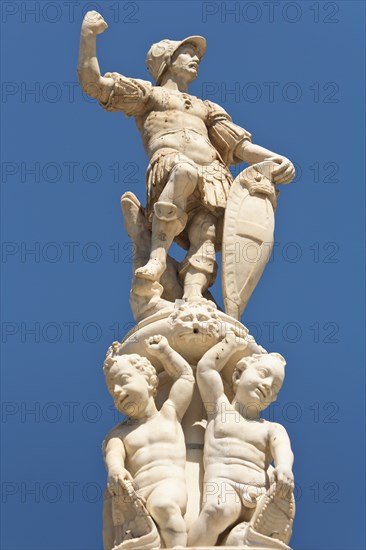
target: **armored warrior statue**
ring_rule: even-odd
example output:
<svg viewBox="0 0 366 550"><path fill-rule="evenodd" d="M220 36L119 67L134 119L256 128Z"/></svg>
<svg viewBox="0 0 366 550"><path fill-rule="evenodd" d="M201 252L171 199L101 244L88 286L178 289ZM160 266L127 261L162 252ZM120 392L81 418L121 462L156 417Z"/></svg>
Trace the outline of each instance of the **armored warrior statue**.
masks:
<svg viewBox="0 0 366 550"><path fill-rule="evenodd" d="M150 253L147 263L136 269L135 276L140 279L159 282L166 269L168 250L174 239L188 250L186 258L178 267L179 278L183 285L183 299L188 300L201 297L214 280L216 271L215 250L221 250L223 218L233 180L227 167L243 161L251 165L268 161L271 167L271 181L275 184L289 183L294 176L294 167L289 160L253 143L249 132L233 123L230 116L217 104L188 94L188 86L197 76L199 64L205 52L206 42L202 36L192 36L181 41L163 40L151 47L147 55L147 65L156 83L154 87L149 81L126 77L114 72L101 75L96 55L96 35L108 28L101 15L89 11L82 25L78 73L82 88L90 96L98 99L104 109L134 117L149 159L149 164L146 177L147 199L145 214L146 224L151 231ZM275 201L274 185L260 177L251 181L250 194L259 193ZM124 200L135 204L137 210L139 206L136 198L130 193Z"/></svg>

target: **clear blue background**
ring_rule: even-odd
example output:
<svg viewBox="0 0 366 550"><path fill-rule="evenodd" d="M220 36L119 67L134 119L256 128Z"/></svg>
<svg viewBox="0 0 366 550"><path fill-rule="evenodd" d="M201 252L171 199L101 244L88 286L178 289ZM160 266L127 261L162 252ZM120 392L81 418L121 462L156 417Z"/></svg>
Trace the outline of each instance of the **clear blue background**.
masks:
<svg viewBox="0 0 366 550"><path fill-rule="evenodd" d="M276 407L267 413L287 427L296 456L297 512L292 545L296 550L360 550L365 548L364 533L364 245L364 2L275 2L271 9L266 2L98 2L110 29L97 39L101 72L113 71L148 80L144 59L151 44L165 37L176 39L199 33L207 38L208 49L191 92L221 104L238 124L252 132L254 141L294 159L299 174L295 183L282 190L277 213L275 253L242 318L262 346L282 353L288 361L286 382ZM103 438L116 421L102 375L103 356L112 339L122 338L133 323L128 301L131 269L130 250L119 207L119 195L131 189L144 201L146 160L133 119L102 111L95 102L87 100L76 85L76 66L83 1L70 6L62 2L2 2L2 162L2 285L2 549L7 550L91 550L101 549L101 492L106 480L100 449ZM25 171L39 163L40 178ZM64 163L76 163L73 179ZM269 82L275 83L273 99L269 94ZM34 247L37 254L25 256L25 250ZM221 300L220 286L216 283L215 294ZM69 333L70 322L75 327L74 338ZM67 253L74 242L74 259ZM239 97L225 92L236 89ZM224 9L236 9L230 16ZM35 334L25 332L33 326Z"/></svg>

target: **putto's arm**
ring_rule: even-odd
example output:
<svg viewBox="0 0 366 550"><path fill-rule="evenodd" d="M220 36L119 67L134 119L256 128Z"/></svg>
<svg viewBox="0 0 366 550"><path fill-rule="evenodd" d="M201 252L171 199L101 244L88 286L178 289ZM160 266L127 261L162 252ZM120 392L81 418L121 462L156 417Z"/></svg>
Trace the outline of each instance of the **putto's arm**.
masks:
<svg viewBox="0 0 366 550"><path fill-rule="evenodd" d="M122 439L114 429L103 444L103 453L108 476L107 487L112 496L118 495L118 488L121 481L132 481L132 477L125 467L125 463L126 453Z"/></svg>
<svg viewBox="0 0 366 550"><path fill-rule="evenodd" d="M234 353L241 349L247 348L247 343L245 339L237 336L233 333L227 335L223 340L214 346L203 355L197 366L197 382L204 404L209 404L216 403L220 398L224 396L224 385L220 373ZM209 409L212 410L210 406L207 410L209 414Z"/></svg>
<svg viewBox="0 0 366 550"><path fill-rule="evenodd" d="M146 344L150 353L158 358L161 362L166 372L172 377L174 381L170 391L169 396L163 407L171 405L175 408L180 421L185 413L191 401L195 382L192 369L186 360L174 350L170 346L166 338L160 335L150 337Z"/></svg>
<svg viewBox="0 0 366 550"><path fill-rule="evenodd" d="M105 461L108 473L113 474L119 474L124 469L125 451L124 446L122 440L118 437L110 437L105 443L103 447Z"/></svg>
<svg viewBox="0 0 366 550"><path fill-rule="evenodd" d="M275 468L272 474L271 483L275 482L289 486L293 485L293 476L292 469L294 458L291 447L290 440L286 431L282 425L276 423L272 423L270 428L269 437L270 450L274 460Z"/></svg>
<svg viewBox="0 0 366 550"><path fill-rule="evenodd" d="M108 25L97 11L88 11L85 16L81 27L80 44L78 64L78 75L81 87L89 96L103 102L108 100L111 90L114 86L114 82L112 78L106 78L101 76L99 65L96 52L96 35L104 32Z"/></svg>

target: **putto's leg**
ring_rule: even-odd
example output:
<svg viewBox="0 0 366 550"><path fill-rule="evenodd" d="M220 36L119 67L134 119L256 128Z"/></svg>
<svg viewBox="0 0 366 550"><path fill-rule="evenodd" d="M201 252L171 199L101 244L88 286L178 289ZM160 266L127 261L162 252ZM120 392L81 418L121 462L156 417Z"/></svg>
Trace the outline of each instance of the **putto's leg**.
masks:
<svg viewBox="0 0 366 550"><path fill-rule="evenodd" d="M186 162L182 162L175 165L171 171L166 185L158 201L154 206L154 212L152 226L152 234L150 258L146 265L136 270L135 274L137 277L154 281L158 281L166 268L166 263L167 253L175 237L184 229L187 219L186 209L187 199L192 193L197 185L198 177L197 168Z"/></svg>
<svg viewBox="0 0 366 550"><path fill-rule="evenodd" d="M158 504L150 513L158 525L160 524L160 535L164 543L166 548L182 547L186 547L187 541L187 535L185 522L178 508L174 511L172 502L170 505L170 509L165 507L169 504L165 502L164 506Z"/></svg>
<svg viewBox="0 0 366 550"><path fill-rule="evenodd" d="M186 510L186 488L184 483L177 482L171 479L163 482L161 486L155 489L148 499L146 505L149 512L158 526L160 535L164 543L166 548L185 547L187 543L187 531L185 522L183 516Z"/></svg>
<svg viewBox="0 0 366 550"><path fill-rule="evenodd" d="M241 515L242 507L240 499L231 485L224 480L217 479L206 486L216 488L210 495L206 490L203 507L199 517L190 530L188 536L188 546L197 547L206 545L211 546L215 545L220 534L224 532L226 528L235 523Z"/></svg>

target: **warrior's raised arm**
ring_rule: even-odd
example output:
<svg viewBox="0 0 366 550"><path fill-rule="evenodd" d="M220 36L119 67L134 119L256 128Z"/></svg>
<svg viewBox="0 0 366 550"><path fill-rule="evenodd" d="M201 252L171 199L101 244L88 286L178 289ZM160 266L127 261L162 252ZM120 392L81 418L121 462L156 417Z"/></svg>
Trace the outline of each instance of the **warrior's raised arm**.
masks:
<svg viewBox="0 0 366 550"><path fill-rule="evenodd" d="M85 16L81 27L80 44L78 64L78 75L81 87L86 94L102 102L107 101L115 81L111 78L102 77L100 71L99 65L96 52L96 35L104 32L108 26L101 15L95 11L88 11Z"/></svg>

